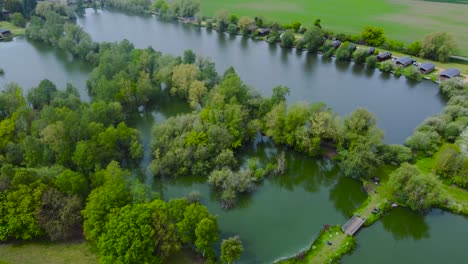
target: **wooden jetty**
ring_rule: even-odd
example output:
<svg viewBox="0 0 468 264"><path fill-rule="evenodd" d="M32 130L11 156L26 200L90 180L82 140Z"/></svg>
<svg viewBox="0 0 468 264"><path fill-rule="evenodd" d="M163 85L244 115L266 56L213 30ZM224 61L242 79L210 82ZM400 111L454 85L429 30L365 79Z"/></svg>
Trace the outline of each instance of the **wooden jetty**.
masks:
<svg viewBox="0 0 468 264"><path fill-rule="evenodd" d="M345 234L353 236L351 235L353 235L360 229L365 222L365 219L360 218L359 216L355 215L344 224L346 225L343 225L342 230Z"/></svg>

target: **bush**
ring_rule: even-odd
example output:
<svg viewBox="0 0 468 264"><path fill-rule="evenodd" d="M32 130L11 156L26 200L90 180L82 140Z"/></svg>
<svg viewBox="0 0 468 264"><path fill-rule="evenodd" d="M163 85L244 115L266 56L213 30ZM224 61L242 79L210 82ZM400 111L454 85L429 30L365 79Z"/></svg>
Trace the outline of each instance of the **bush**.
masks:
<svg viewBox="0 0 468 264"><path fill-rule="evenodd" d="M432 156L437 150L441 139L440 137L436 132L432 131L416 131L409 137L407 139L405 144L409 147L414 151L418 151L427 156Z"/></svg>
<svg viewBox="0 0 468 264"><path fill-rule="evenodd" d="M26 20L22 14L20 13L14 13L9 16L11 23L15 25L16 26L21 27L25 27L26 25Z"/></svg>
<svg viewBox="0 0 468 264"><path fill-rule="evenodd" d="M272 31L268 37L268 43L273 44L275 44L279 42L280 38L280 36L278 32L276 31Z"/></svg>
<svg viewBox="0 0 468 264"><path fill-rule="evenodd" d="M374 55L372 55L366 58L366 67L369 69L373 69L377 67L377 57Z"/></svg>
<svg viewBox="0 0 468 264"><path fill-rule="evenodd" d="M441 201L440 192L440 187L434 178L422 174L416 166L405 163L390 175L389 184L390 188L397 199L397 201L408 206L413 210L422 211L426 211Z"/></svg>
<svg viewBox="0 0 468 264"><path fill-rule="evenodd" d="M395 69L395 65L393 61L389 60L388 60L379 64L379 68L382 72L389 73L393 72Z"/></svg>
<svg viewBox="0 0 468 264"><path fill-rule="evenodd" d="M295 43L295 36L293 31L291 30L286 30L281 36L281 46L285 48L290 48L294 47Z"/></svg>
<svg viewBox="0 0 468 264"><path fill-rule="evenodd" d="M229 34L233 35L237 34L237 26L234 24L229 24L227 30Z"/></svg>
<svg viewBox="0 0 468 264"><path fill-rule="evenodd" d="M418 68L413 65L410 65L412 66L406 68L403 72L404 75L409 79L418 80L416 81L421 81L422 78L422 74L420 72Z"/></svg>
<svg viewBox="0 0 468 264"><path fill-rule="evenodd" d="M448 178L450 178L457 174L462 165L463 159L461 155L460 150L454 145L447 145L449 144L443 146L437 156L435 161L434 168L435 172L439 175Z"/></svg>
<svg viewBox="0 0 468 264"><path fill-rule="evenodd" d="M356 64L361 64L365 63L368 56L368 52L366 50L362 49L356 49L358 50L354 51L353 56L352 54L353 59Z"/></svg>

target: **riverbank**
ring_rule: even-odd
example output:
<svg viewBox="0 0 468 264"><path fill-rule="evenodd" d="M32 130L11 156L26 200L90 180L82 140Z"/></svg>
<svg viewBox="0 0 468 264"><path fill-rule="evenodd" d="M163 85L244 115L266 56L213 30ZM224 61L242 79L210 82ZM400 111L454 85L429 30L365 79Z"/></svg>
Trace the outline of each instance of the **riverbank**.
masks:
<svg viewBox="0 0 468 264"><path fill-rule="evenodd" d="M435 61L428 59L421 58L399 52L384 49L380 48L375 48L381 52L391 51L394 57L403 57L408 56L414 59L419 61L419 63L426 62L432 62L436 67L432 73L428 74L421 74L422 79L430 80L434 82L438 83L438 77L440 73L447 69L452 68L460 69L461 73L460 78L462 78L464 83L468 83L468 64L464 64L452 62L443 62ZM189 24L196 27L205 27L210 30L214 30L220 34L227 34L241 36L245 36L238 32L233 34L226 32L220 32L214 27L212 28L208 27L207 21L200 21L179 17L178 18L179 23ZM268 42L268 35L266 36L257 36L251 37L255 40ZM303 34L296 33L294 34L296 43L303 39ZM357 45L357 48L366 49L370 48L370 46L361 45ZM276 45L283 48L279 42L271 45ZM159 16L159 14L155 12L151 12L152 15ZM302 52L306 52L306 49L298 50L297 48L293 48ZM319 51L318 54L322 54ZM354 59L349 59L352 61Z"/></svg>
<svg viewBox="0 0 468 264"><path fill-rule="evenodd" d="M5 21L0 21L0 28L2 28L10 30L12 33L13 37L16 36L23 36L25 33L25 28L18 27L9 22Z"/></svg>

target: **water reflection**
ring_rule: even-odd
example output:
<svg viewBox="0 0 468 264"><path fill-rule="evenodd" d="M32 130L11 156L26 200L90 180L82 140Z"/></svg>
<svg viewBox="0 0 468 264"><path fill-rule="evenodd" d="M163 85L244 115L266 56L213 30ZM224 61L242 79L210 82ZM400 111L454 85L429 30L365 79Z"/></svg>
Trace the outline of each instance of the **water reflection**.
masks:
<svg viewBox="0 0 468 264"><path fill-rule="evenodd" d="M361 185L358 181L345 177L340 177L338 181L329 193L330 200L334 202L335 208L345 217L350 217L355 209L365 200L367 196L365 192L362 190Z"/></svg>
<svg viewBox="0 0 468 264"><path fill-rule="evenodd" d="M381 219L382 223L385 230L389 231L392 235L395 240L402 240L410 238L414 240L420 240L424 238L430 238L429 233L430 229L428 225L425 220L425 216L422 214L410 211L407 209L401 208L397 208Z"/></svg>

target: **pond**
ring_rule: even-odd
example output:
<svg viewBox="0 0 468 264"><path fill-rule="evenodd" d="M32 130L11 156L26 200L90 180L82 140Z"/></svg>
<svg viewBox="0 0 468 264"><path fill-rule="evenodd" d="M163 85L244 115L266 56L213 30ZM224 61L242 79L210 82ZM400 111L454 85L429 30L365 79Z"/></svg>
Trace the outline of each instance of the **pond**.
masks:
<svg viewBox="0 0 468 264"><path fill-rule="evenodd" d="M364 107L375 113L379 120L378 124L385 132L385 140L389 143L402 143L425 118L441 111L445 103L439 94L437 85L429 81L417 82L410 81L403 77L398 78L372 70L368 71L362 66L347 62L337 62L333 59L325 59L320 56L292 50L285 50L262 41L255 41L239 36L232 36L180 23L164 22L153 16L134 16L117 12L88 9L84 17L78 19L78 23L97 41L120 41L126 38L140 48L151 46L156 50L175 55L182 55L184 50L191 49L196 53L213 59L221 73L230 66L234 67L245 83L254 87L267 96L271 94L272 88L278 85L285 85L292 89L288 101L324 102L341 115L347 115L359 107Z"/></svg>
<svg viewBox="0 0 468 264"><path fill-rule="evenodd" d="M402 208L398 208L370 227L362 230L357 235L357 249L349 256L344 257L342 263L347 264L377 263L381 264L406 263L423 263L427 264L450 263L467 263L466 255L468 232L468 218L439 210L435 209L426 216L421 215Z"/></svg>

